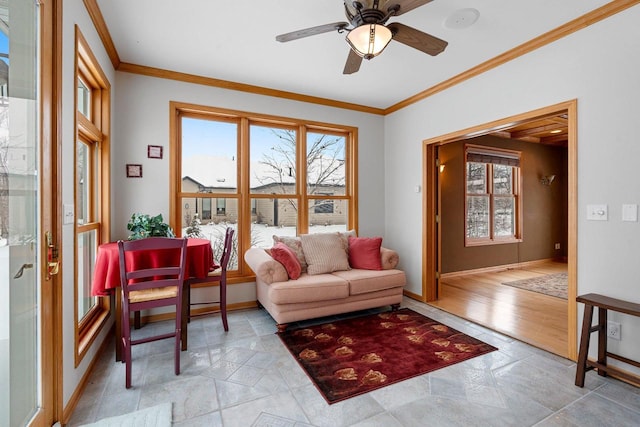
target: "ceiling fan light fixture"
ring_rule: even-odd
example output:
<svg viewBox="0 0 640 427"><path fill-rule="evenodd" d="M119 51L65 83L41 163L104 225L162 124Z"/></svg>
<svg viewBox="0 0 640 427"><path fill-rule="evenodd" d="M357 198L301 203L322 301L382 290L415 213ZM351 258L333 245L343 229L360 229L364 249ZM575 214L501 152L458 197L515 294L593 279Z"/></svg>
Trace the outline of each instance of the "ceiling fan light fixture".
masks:
<svg viewBox="0 0 640 427"><path fill-rule="evenodd" d="M383 25L377 24L365 24L357 27L352 30L347 34L346 39L349 44L356 53L366 59L370 59L378 55L384 50L391 40L393 36L392 32Z"/></svg>

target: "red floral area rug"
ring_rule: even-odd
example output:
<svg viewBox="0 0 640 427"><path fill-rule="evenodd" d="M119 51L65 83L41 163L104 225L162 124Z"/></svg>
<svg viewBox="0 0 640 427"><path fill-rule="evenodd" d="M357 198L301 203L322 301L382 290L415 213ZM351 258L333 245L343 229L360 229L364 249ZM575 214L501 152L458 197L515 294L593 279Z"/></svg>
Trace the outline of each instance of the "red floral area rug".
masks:
<svg viewBox="0 0 640 427"><path fill-rule="evenodd" d="M492 346L406 308L398 310L285 331L279 334L280 338L310 377L326 400L330 404L457 363L498 349Z"/></svg>

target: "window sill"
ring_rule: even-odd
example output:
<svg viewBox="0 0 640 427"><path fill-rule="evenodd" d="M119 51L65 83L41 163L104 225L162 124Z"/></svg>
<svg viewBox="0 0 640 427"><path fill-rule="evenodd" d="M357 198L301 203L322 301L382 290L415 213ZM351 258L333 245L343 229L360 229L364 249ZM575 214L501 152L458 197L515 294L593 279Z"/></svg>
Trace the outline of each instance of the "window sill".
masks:
<svg viewBox="0 0 640 427"><path fill-rule="evenodd" d="M99 333L105 325L110 313L110 309L102 309L96 316L81 336L77 336L77 346L75 358L75 367L78 366L84 357L87 351L96 339Z"/></svg>
<svg viewBox="0 0 640 427"><path fill-rule="evenodd" d="M509 244L519 243L524 240L520 238L505 238L503 239L496 239L490 240L492 239L465 240L465 247L486 246L494 245Z"/></svg>

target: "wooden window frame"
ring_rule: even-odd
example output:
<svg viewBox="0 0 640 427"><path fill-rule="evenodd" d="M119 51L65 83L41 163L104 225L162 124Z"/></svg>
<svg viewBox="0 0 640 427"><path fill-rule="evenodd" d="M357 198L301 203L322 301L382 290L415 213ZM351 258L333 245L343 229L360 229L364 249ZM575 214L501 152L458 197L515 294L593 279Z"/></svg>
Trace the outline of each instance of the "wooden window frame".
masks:
<svg viewBox="0 0 640 427"><path fill-rule="evenodd" d="M520 162L521 158L521 151L502 149L494 147L466 144L464 151L464 177L463 181L464 185L464 225L465 247L492 245L522 242L522 175ZM519 165L513 166L512 181L512 193L507 196L494 194L493 177L494 164L489 162L483 162L486 166L486 193L467 193L467 178L467 157L468 151L479 150L492 154L491 155L496 157L517 158ZM489 198L489 236L479 238L469 237L467 233L468 227L468 200L469 196L485 196ZM514 234L509 236L495 236L495 198L509 197L514 199Z"/></svg>
<svg viewBox="0 0 640 427"><path fill-rule="evenodd" d="M253 278L254 274L245 262L242 256L251 245L250 239L252 200L265 199L285 199L295 201L298 205L297 234L307 234L309 227L309 206L319 199L345 200L348 206L347 221L347 229L357 230L358 224L358 171L357 166L358 152L357 147L358 129L353 127L274 116L171 101L169 110L170 121L170 224L177 234L181 234L182 208L185 199L202 198L203 194L182 192L182 179L181 122L183 117L237 123L238 128L237 145L238 167L238 184L234 193L207 193L206 197L218 197L230 200L236 199L238 203L238 270L229 272L229 283L242 283ZM298 176L306 176L306 132L333 134L345 137L345 194L332 196L307 194L306 180L297 180L294 194L267 194L251 193L249 174L249 134L251 125L292 129L297 132L296 162Z"/></svg>
<svg viewBox="0 0 640 427"><path fill-rule="evenodd" d="M80 141L88 145L89 170L89 200L86 224L78 224L75 215L74 240L74 324L75 366L77 367L100 332L105 326L111 311L110 297L97 297L96 303L83 318L79 318L78 303L79 296L78 283L78 267L79 263L78 236L82 233L96 231L96 246L109 240L110 228L109 200L110 196L110 149L111 91L110 84L78 26L75 26L75 63L74 82L81 80L89 90L89 118L78 111L78 100L77 87L74 95L75 117L74 125L76 130L74 146ZM77 168L74 166L74 204L77 206ZM77 161L77 149L74 148L74 165Z"/></svg>

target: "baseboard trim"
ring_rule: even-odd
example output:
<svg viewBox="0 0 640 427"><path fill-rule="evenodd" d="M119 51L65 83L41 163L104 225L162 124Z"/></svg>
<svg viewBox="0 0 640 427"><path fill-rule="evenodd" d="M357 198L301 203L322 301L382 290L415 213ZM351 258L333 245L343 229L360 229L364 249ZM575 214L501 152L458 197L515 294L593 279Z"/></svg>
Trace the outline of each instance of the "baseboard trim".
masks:
<svg viewBox="0 0 640 427"><path fill-rule="evenodd" d="M504 271L514 269L521 269L547 263L553 261L561 262L563 261L553 258L548 258L546 259L534 260L509 264L505 264L496 266L492 266L468 270L454 272L442 273L440 276L441 279L453 278L467 275L483 273L491 273Z"/></svg>
<svg viewBox="0 0 640 427"><path fill-rule="evenodd" d="M143 316L141 316L141 321L144 325L144 323L150 323L173 319L175 318L175 314L172 312L169 313L165 313ZM257 307L257 301L249 301L245 302L232 304L227 304L227 310L230 311L240 310ZM191 310L192 315L196 315L211 312L213 308L219 310L219 306L213 304L210 306Z"/></svg>
<svg viewBox="0 0 640 427"><path fill-rule="evenodd" d="M422 302L424 302L424 298L422 296L406 290L403 290L403 295L409 298Z"/></svg>

